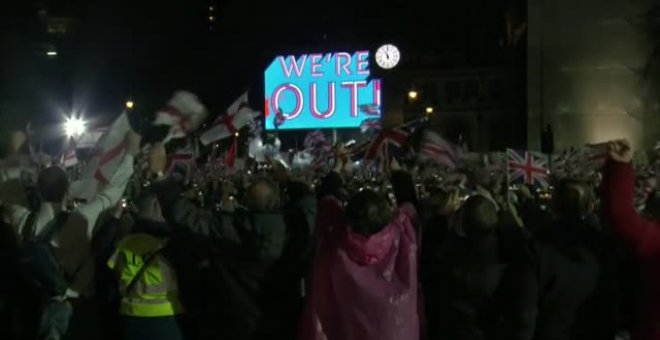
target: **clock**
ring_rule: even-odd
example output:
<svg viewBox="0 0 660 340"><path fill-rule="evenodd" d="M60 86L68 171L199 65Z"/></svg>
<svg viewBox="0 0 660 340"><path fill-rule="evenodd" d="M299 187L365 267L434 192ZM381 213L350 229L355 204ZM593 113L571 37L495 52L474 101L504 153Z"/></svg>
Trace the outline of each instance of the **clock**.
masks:
<svg viewBox="0 0 660 340"><path fill-rule="evenodd" d="M399 49L395 46L391 44L386 44L378 48L376 52L375 57L377 63L381 68L386 69L391 69L395 67L399 63L400 59L400 54Z"/></svg>

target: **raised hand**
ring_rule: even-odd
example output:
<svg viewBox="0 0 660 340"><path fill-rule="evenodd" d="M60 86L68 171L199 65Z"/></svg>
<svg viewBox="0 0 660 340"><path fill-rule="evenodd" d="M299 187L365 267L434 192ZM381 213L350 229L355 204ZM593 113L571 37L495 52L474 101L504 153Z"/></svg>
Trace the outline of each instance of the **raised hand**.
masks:
<svg viewBox="0 0 660 340"><path fill-rule="evenodd" d="M627 139L618 140L614 141L608 143L609 149L609 154L612 159L616 161L624 163L628 163L632 161L633 155L633 151L632 147L630 143Z"/></svg>
<svg viewBox="0 0 660 340"><path fill-rule="evenodd" d="M9 148L9 154L12 155L17 154L27 139L27 138L24 132L20 131L15 131L10 134Z"/></svg>
<svg viewBox="0 0 660 340"><path fill-rule="evenodd" d="M155 174L162 174L166 170L167 160L167 155L165 147L162 143L156 143L153 147L149 156L149 168L151 172Z"/></svg>

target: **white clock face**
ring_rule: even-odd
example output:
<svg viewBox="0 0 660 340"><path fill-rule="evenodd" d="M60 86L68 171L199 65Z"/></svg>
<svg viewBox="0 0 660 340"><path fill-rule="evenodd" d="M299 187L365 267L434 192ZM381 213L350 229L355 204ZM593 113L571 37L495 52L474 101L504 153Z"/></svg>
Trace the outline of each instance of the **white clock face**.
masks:
<svg viewBox="0 0 660 340"><path fill-rule="evenodd" d="M375 55L376 61L379 66L384 69L391 69L395 67L399 63L400 57L400 53L397 47L391 44L387 44L382 46L377 50Z"/></svg>

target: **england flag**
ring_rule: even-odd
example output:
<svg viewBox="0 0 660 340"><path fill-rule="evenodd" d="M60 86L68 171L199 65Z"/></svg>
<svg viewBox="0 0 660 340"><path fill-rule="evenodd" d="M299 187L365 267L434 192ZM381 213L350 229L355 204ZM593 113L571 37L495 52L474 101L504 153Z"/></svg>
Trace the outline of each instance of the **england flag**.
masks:
<svg viewBox="0 0 660 340"><path fill-rule="evenodd" d="M216 141L227 138L236 134L243 127L255 118L259 116L260 112L255 111L248 106L248 101L247 92L242 95L227 109L226 114L216 119L213 123L212 127L200 136L200 140L203 145L207 145Z"/></svg>

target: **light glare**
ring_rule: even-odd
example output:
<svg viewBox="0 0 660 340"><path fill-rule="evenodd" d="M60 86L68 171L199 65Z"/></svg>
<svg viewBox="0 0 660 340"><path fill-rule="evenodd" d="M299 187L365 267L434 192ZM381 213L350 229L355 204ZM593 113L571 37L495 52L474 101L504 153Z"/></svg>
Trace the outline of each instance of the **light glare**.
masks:
<svg viewBox="0 0 660 340"><path fill-rule="evenodd" d="M65 122L65 132L67 137L77 137L81 135L85 132L86 127L85 121L81 119L73 117L69 117Z"/></svg>

